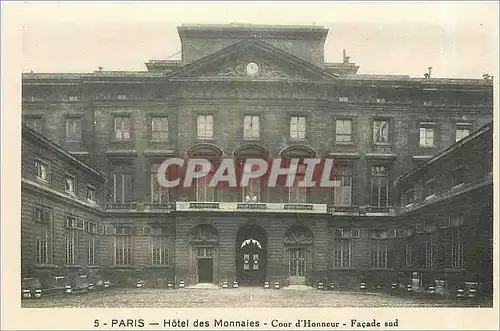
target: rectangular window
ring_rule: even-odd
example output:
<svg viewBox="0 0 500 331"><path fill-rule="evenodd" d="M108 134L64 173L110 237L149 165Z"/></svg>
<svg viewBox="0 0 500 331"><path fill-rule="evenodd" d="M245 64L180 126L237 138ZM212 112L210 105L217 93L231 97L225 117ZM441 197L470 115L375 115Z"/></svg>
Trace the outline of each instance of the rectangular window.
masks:
<svg viewBox="0 0 500 331"><path fill-rule="evenodd" d="M244 119L244 139L246 139L259 138L260 134L260 121L259 116L245 116Z"/></svg>
<svg viewBox="0 0 500 331"><path fill-rule="evenodd" d="M35 131L39 133L42 133L42 118L40 117L28 117L27 119L26 117L25 123L28 127Z"/></svg>
<svg viewBox="0 0 500 331"><path fill-rule="evenodd" d="M351 266L351 258L352 254L351 249L352 245L351 244L351 239L334 238L333 267L338 267L347 268Z"/></svg>
<svg viewBox="0 0 500 331"><path fill-rule="evenodd" d="M168 118L166 117L153 117L151 120L151 139L155 141L167 141L168 139Z"/></svg>
<svg viewBox="0 0 500 331"><path fill-rule="evenodd" d="M388 182L389 178L388 171L387 167L383 166L372 166L372 206L384 207L388 207L388 199L389 195L388 188L389 187Z"/></svg>
<svg viewBox="0 0 500 331"><path fill-rule="evenodd" d="M44 162L40 160L36 160L35 163L35 173L36 177L42 180L47 181L48 181L48 170L49 166L47 162Z"/></svg>
<svg viewBox="0 0 500 331"><path fill-rule="evenodd" d="M197 119L197 138L200 139L213 139L214 127L214 122L213 115L199 115Z"/></svg>
<svg viewBox="0 0 500 331"><path fill-rule="evenodd" d="M350 206L352 203L352 166L338 166L335 172L335 176L334 181L336 181L339 186L333 188L333 202L335 206Z"/></svg>
<svg viewBox="0 0 500 331"><path fill-rule="evenodd" d="M160 236L151 236L151 252L152 262L150 262L154 265L169 265L169 245L168 237Z"/></svg>
<svg viewBox="0 0 500 331"><path fill-rule="evenodd" d="M373 123L373 142L376 144L384 144L389 142L389 122L385 120L375 120Z"/></svg>
<svg viewBox="0 0 500 331"><path fill-rule="evenodd" d="M336 120L336 134L335 141L338 142L352 142L352 121L350 120L344 119L346 120Z"/></svg>
<svg viewBox="0 0 500 331"><path fill-rule="evenodd" d="M242 188L242 201L248 203L256 202L260 202L261 200L261 183L260 178L250 178L247 186ZM244 167L244 172L252 172L253 169L248 166Z"/></svg>
<svg viewBox="0 0 500 331"><path fill-rule="evenodd" d="M372 268L387 268L388 243L387 239L375 239L371 238L370 241L371 263L370 264Z"/></svg>
<svg viewBox="0 0 500 331"><path fill-rule="evenodd" d="M94 188L91 186L87 186L86 191L86 198L91 201L96 201L95 192L95 188Z"/></svg>
<svg viewBox="0 0 500 331"><path fill-rule="evenodd" d="M113 203L125 203L132 202L133 197L132 196L132 175L127 173L113 173Z"/></svg>
<svg viewBox="0 0 500 331"><path fill-rule="evenodd" d="M69 141L78 142L82 140L82 120L79 118L67 118L66 121L66 140Z"/></svg>
<svg viewBox="0 0 500 331"><path fill-rule="evenodd" d="M65 178L65 191L73 195L76 193L76 183L75 178L69 175L66 175Z"/></svg>
<svg viewBox="0 0 500 331"><path fill-rule="evenodd" d="M132 253L131 249L132 245L131 228L129 227L116 227L115 244L115 265L132 265Z"/></svg>
<svg viewBox="0 0 500 331"><path fill-rule="evenodd" d="M425 264L426 268L434 268L435 264L435 237L434 233L428 233L425 238L426 242L425 251L426 251L425 260Z"/></svg>
<svg viewBox="0 0 500 331"><path fill-rule="evenodd" d="M131 137L131 124L130 117L126 116L118 116L114 118L114 125L115 139L118 140L129 140Z"/></svg>
<svg viewBox="0 0 500 331"><path fill-rule="evenodd" d="M454 227L450 229L451 233L451 246L452 250L451 255L452 260L451 263L452 268L463 268L464 264L464 248L461 227Z"/></svg>
<svg viewBox="0 0 500 331"><path fill-rule="evenodd" d="M167 203L169 200L168 188L162 186L159 182L157 177L158 169L160 165L158 164L152 164L151 169L150 175L151 201L152 204L158 204Z"/></svg>
<svg viewBox="0 0 500 331"><path fill-rule="evenodd" d="M75 229L67 228L66 230L65 241L66 245L65 248L66 264L71 265L72 265L76 264L78 247L77 246L77 230Z"/></svg>
<svg viewBox="0 0 500 331"><path fill-rule="evenodd" d="M293 139L305 139L306 137L306 119L307 118L303 117L292 116L290 119L290 138Z"/></svg>
<svg viewBox="0 0 500 331"><path fill-rule="evenodd" d="M117 99L120 100L125 100L127 99L127 95L125 94L117 94Z"/></svg>
<svg viewBox="0 0 500 331"><path fill-rule="evenodd" d="M339 97L339 102L349 102L349 97L344 96L340 96L342 97Z"/></svg>
<svg viewBox="0 0 500 331"><path fill-rule="evenodd" d="M465 171L463 165L452 170L451 177L452 187L454 187L465 183Z"/></svg>
<svg viewBox="0 0 500 331"><path fill-rule="evenodd" d="M209 182L210 184L211 179L209 176L205 176L196 180L196 201L205 202L212 202L216 201L215 198L215 187L209 187Z"/></svg>
<svg viewBox="0 0 500 331"><path fill-rule="evenodd" d="M404 199L404 205L406 206L410 205L414 203L414 189L412 188L405 190Z"/></svg>
<svg viewBox="0 0 500 331"><path fill-rule="evenodd" d="M80 100L80 97L77 95L68 95L68 100L71 101L76 101Z"/></svg>
<svg viewBox="0 0 500 331"><path fill-rule="evenodd" d="M434 147L435 145L435 123L421 123L420 126L419 145L422 147Z"/></svg>
<svg viewBox="0 0 500 331"><path fill-rule="evenodd" d="M50 263L49 258L49 247L50 237L49 232L50 224L48 223L36 222L36 243L37 263L42 264ZM42 213L43 215L43 210Z"/></svg>
<svg viewBox="0 0 500 331"><path fill-rule="evenodd" d="M289 188L289 203L307 203L307 187L301 187L296 184L290 187Z"/></svg>
<svg viewBox="0 0 500 331"><path fill-rule="evenodd" d="M464 138L470 134L472 126L470 123L457 123L456 126L456 142Z"/></svg>
<svg viewBox="0 0 500 331"><path fill-rule="evenodd" d="M405 268L412 268L413 266L413 258L412 239L410 238L405 238Z"/></svg>
<svg viewBox="0 0 500 331"><path fill-rule="evenodd" d="M433 180L428 180L424 185L424 197L426 198L435 195L435 181Z"/></svg>
<svg viewBox="0 0 500 331"><path fill-rule="evenodd" d="M95 254L97 250L96 249L96 243L95 236L90 236L88 239L88 264L91 265L95 265L96 263L96 258Z"/></svg>

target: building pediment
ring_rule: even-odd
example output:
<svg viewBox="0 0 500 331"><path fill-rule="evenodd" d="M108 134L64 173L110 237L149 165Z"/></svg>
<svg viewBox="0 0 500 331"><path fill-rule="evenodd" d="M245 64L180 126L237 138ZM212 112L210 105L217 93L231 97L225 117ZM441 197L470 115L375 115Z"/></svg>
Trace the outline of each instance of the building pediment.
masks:
<svg viewBox="0 0 500 331"><path fill-rule="evenodd" d="M259 40L245 40L191 63L168 75L167 79L174 81L178 80L197 81L221 81L225 80L246 81L285 81L289 82L294 81L327 82L336 80L336 76L319 67L283 51L273 46Z"/></svg>

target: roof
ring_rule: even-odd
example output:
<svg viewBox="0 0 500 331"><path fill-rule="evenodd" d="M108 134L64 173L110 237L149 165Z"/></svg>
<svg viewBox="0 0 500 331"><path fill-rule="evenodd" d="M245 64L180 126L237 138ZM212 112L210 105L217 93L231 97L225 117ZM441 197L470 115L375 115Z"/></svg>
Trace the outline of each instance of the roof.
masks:
<svg viewBox="0 0 500 331"><path fill-rule="evenodd" d="M400 176L397 180L397 182L403 181L411 177L426 168L430 165L435 163L439 160L452 153L458 149L476 139L481 136L486 134L489 132L491 133L493 129L493 121L481 127L475 131L471 134L455 143L450 146L442 151L437 153L425 162L407 173Z"/></svg>
<svg viewBox="0 0 500 331"><path fill-rule="evenodd" d="M22 125L22 135L28 137L41 143L54 151L76 165L81 169L93 174L104 182L106 180L106 176L103 173L79 160L73 156L67 151L62 148L58 145L42 135L25 125Z"/></svg>

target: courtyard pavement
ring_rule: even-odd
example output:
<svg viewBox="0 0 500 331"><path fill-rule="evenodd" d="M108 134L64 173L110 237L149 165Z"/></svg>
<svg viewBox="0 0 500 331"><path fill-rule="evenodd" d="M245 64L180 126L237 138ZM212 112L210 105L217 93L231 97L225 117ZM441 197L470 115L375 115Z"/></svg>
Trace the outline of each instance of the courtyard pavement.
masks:
<svg viewBox="0 0 500 331"><path fill-rule="evenodd" d="M22 307L31 308L48 308L52 307L67 308L77 307L86 308L178 308L225 307L375 307L379 308L390 307L492 307L491 301L463 300L465 301L447 300L438 298L426 299L397 297L382 293L339 292L335 291L300 290L282 289L278 290L253 287L241 287L237 289L178 289L174 290L162 289L114 289L84 294L26 300L22 300Z"/></svg>

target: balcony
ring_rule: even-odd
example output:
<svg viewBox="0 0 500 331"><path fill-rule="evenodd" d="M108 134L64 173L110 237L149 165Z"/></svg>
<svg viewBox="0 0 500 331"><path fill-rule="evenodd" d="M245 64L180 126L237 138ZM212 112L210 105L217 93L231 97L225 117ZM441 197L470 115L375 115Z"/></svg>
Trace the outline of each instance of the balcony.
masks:
<svg viewBox="0 0 500 331"><path fill-rule="evenodd" d="M327 214L327 208L326 204L298 203L254 203L232 202L199 202L191 201L189 202L176 202L176 211L205 212L209 211L216 212L240 212L263 213L296 213L319 214Z"/></svg>
<svg viewBox="0 0 500 331"><path fill-rule="evenodd" d="M176 204L173 202L169 202L167 203L143 203L144 211L171 211L175 210Z"/></svg>
<svg viewBox="0 0 500 331"><path fill-rule="evenodd" d="M395 216L395 208L391 207L386 207L364 206L328 206L328 213L332 215L341 216Z"/></svg>

